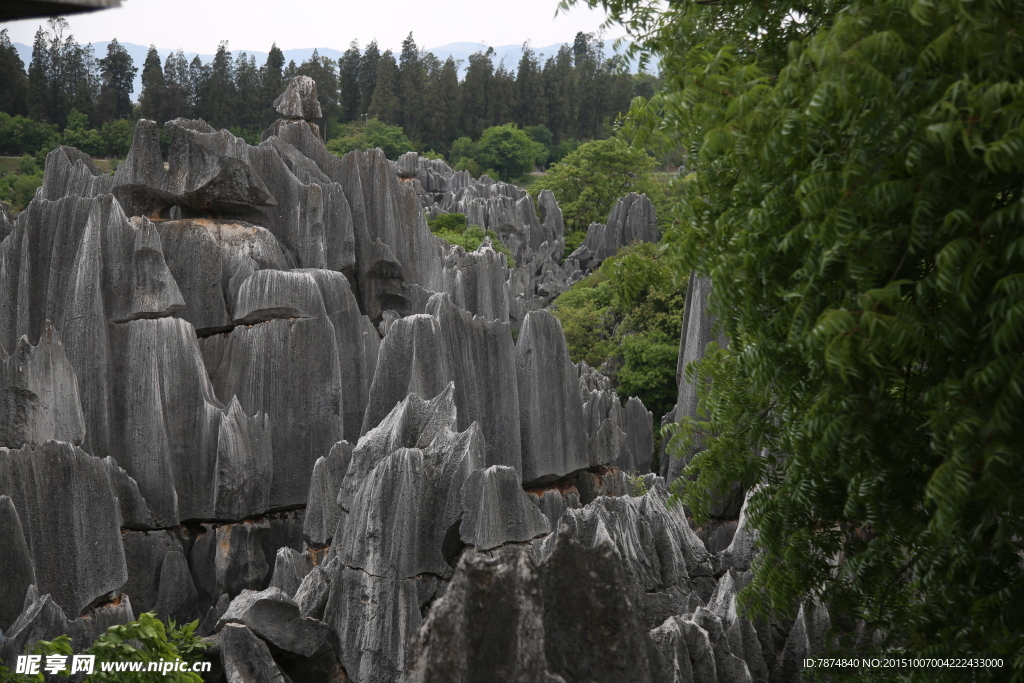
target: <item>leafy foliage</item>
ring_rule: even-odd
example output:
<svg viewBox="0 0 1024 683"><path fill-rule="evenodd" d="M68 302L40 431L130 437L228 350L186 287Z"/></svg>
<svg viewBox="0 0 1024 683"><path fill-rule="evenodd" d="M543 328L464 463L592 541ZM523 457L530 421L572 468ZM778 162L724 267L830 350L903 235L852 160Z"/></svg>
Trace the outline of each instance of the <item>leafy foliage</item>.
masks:
<svg viewBox="0 0 1024 683"><path fill-rule="evenodd" d="M659 140L686 148L692 177L676 207L680 225L667 234L667 255L680 273L693 268L714 280L712 307L731 343L688 370L700 384L705 422L682 425L679 449L691 453L699 439L707 449L693 458L678 492L699 518L716 492L737 478L760 486L747 509L762 551L742 600L756 610L790 612L799 601L815 596L841 619L861 619L884 639L871 649L1004 657L1009 669L976 675L1024 680L1024 510L1019 493L1024 485L1024 170L1024 6L1004 0L875 1L747 4L672 3L663 14L659 3L614 0L605 3L646 49L660 53L668 89L634 105L629 132L643 144ZM961 678L961 673L921 668L908 673L912 680Z"/></svg>
<svg viewBox="0 0 1024 683"><path fill-rule="evenodd" d="M658 244L637 244L623 249L615 256L605 261L598 270L574 285L553 302L552 311L562 324L571 358L575 363L583 360L593 367L605 366L621 400L636 395L659 417L670 410L676 399L675 367L685 296L685 284L677 283L660 255Z"/></svg>
<svg viewBox="0 0 1024 683"><path fill-rule="evenodd" d="M484 229L475 225L467 226L465 214L451 213L441 215L428 223L432 233L454 246L460 246L468 252L475 251L489 237L494 250L505 255L508 268L514 268L516 263L510 249L501 241L500 237L496 232Z"/></svg>
<svg viewBox="0 0 1024 683"><path fill-rule="evenodd" d="M408 139L400 126L389 125L376 118L371 118L365 124L361 123L349 124L341 127L341 134L327 142L327 149L340 156L350 151L380 148L388 158L393 160L405 153L414 150L412 142Z"/></svg>
<svg viewBox="0 0 1024 683"><path fill-rule="evenodd" d="M544 145L531 139L529 135L514 124L507 124L486 129L475 146L475 158L483 167L494 169L499 173L500 179L507 181L518 178L535 168L538 163L543 163L547 157L547 150Z"/></svg>
<svg viewBox="0 0 1024 683"><path fill-rule="evenodd" d="M654 161L643 149L627 145L616 138L585 143L548 168L547 174L530 187L531 194L544 189L551 189L560 203L567 230L585 230L593 222L605 221L617 198L634 191L645 193L655 202L665 194L653 177Z"/></svg>
<svg viewBox="0 0 1024 683"><path fill-rule="evenodd" d="M96 655L96 670L87 679L112 683L134 683L142 681L175 681L179 683L201 683L202 679L198 674L190 672L170 672L166 675L160 672L131 673L127 672L103 672L99 662L151 662L181 660L195 663L202 660L206 644L194 634L198 621L179 627L172 621L166 626L151 612L141 614L136 621L110 627L93 644L80 654ZM65 634L52 641L39 641L34 648L35 653L43 655L56 654L70 656L72 652L70 639ZM43 674L38 674L38 680L44 680ZM66 670L59 675L69 676Z"/></svg>

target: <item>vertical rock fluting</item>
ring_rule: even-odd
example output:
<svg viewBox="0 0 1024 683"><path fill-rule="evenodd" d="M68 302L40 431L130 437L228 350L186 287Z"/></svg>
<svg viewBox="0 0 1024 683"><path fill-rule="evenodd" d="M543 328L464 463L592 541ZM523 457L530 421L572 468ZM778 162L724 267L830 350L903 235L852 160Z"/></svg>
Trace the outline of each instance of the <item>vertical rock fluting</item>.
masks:
<svg viewBox="0 0 1024 683"><path fill-rule="evenodd" d="M516 366L523 465L522 478L527 485L547 483L590 465L587 450L586 432L580 395L576 385L576 371L570 359L560 323L549 311L542 310L528 313L520 330L516 346Z"/></svg>
<svg viewBox="0 0 1024 683"><path fill-rule="evenodd" d="M200 633L216 638L227 680L401 681L454 680L563 681L628 680L762 680L774 670L790 676L801 653L820 651L824 614L807 606L791 633L780 623L768 634L737 612L735 595L747 583L757 537L741 517L735 536L708 539L723 551L712 555L678 508L666 506L665 480L650 473L644 497L630 497L624 471L647 472L653 443L652 416L638 399L620 401L607 377L570 362L561 326L543 307L581 273L579 260L561 263L565 225L550 191L533 200L519 187L454 172L443 162L406 155L394 165L378 149L334 157L319 138L316 84L300 76L275 103L282 115L257 147L201 121L174 120L164 126L172 141L165 170L156 123L140 120L129 156L114 175L103 175L85 154L67 147L50 152L41 193L15 221L0 210L0 567L0 620L5 658L39 639L69 633L78 652L105 629L145 610L179 621L201 620ZM658 238L647 198L624 197L588 246L603 259L621 245ZM433 215L455 210L500 235L516 255L516 269L486 243L474 252L445 247L426 227L425 208ZM697 340L704 329L699 306L692 306Z"/></svg>
<svg viewBox="0 0 1024 683"><path fill-rule="evenodd" d="M35 571L35 583L41 594L48 594L64 613L76 617L106 595L121 588L127 579L124 549L121 544L119 511L102 463L76 446L56 441L49 441L40 445L27 445L19 449L0 448L0 496L8 496L19 513L21 525Z"/></svg>

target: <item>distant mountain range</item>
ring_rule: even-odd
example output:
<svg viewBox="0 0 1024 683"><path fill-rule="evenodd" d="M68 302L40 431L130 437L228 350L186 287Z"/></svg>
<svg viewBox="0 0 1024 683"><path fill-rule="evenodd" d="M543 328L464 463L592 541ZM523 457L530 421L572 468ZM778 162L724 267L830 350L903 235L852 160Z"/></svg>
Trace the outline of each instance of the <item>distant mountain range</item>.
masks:
<svg viewBox="0 0 1024 683"><path fill-rule="evenodd" d="M486 50L488 46L482 43L464 42L457 42L426 49L444 61L450 56L460 62L460 77L464 75L469 56L477 52ZM506 45L494 48L495 54L493 58L495 65L504 62L508 68L515 70L522 55L522 45ZM130 54L138 71L135 80L135 90L133 97L137 100L141 90L141 68L148 50L148 46L129 43L121 43ZM314 48L283 50L286 62L291 61L300 64L312 56ZM563 43L559 43L543 47L531 47L541 60L556 54ZM15 42L14 44L27 69L31 60L32 46ZM336 60L341 57L344 51L332 48L316 47L320 55ZM244 50L232 50L233 57L242 51L254 56L258 64L262 65L266 60L268 53L264 51ZM106 55L108 41L92 43L95 56L100 58ZM156 48L162 60L175 49ZM210 62L215 55L198 53L200 58L204 63ZM612 40L605 40L605 50L609 55L612 51ZM190 62L198 54L194 52L184 52Z"/></svg>

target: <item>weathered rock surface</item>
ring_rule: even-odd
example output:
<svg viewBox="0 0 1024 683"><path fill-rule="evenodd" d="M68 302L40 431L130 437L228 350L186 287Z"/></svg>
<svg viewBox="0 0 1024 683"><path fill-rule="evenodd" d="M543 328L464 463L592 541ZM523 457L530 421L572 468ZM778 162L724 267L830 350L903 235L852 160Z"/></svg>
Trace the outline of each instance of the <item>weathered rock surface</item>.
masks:
<svg viewBox="0 0 1024 683"><path fill-rule="evenodd" d="M509 302L506 283L510 275L504 255L495 251L488 237L476 251L468 252L458 246L450 248L444 259L444 291L448 293L453 303L460 308L489 320L509 322Z"/></svg>
<svg viewBox="0 0 1024 683"><path fill-rule="evenodd" d="M50 440L57 440L80 445L85 435L85 423L79 399L78 384L74 369L67 357L59 333L51 324L46 324L37 344L32 345L25 336L19 340L11 356L0 355L0 446L17 448L27 443L38 444Z"/></svg>
<svg viewBox="0 0 1024 683"><path fill-rule="evenodd" d="M455 384L454 400L458 413L458 428L463 431L473 422L478 422L486 443L488 465L507 465L522 473L522 464L518 393L515 368L515 351L508 323L486 321L456 307L445 293L432 296L426 311L438 320L444 361Z"/></svg>
<svg viewBox="0 0 1024 683"><path fill-rule="evenodd" d="M79 150L59 148L49 155L42 189L15 222L0 209L0 442L0 568L0 628L7 626L4 656L32 640L68 633L79 651L107 627L145 610L182 622L197 619L219 649L227 680L392 682L402 680L635 681L766 681L768 676L799 676L799 657L820 647L821 615L806 607L796 625L751 623L736 608L736 594L747 582L756 539L740 509L742 489L697 536L680 508L666 508L666 477L644 476L649 493L633 498L624 472L648 473L654 420L638 398L620 402L608 377L570 361L558 321L542 308L622 244L658 239L651 205L643 196L625 196L574 257L563 260L565 227L555 197L465 173L413 154L389 162L379 150L336 156L328 152L312 119L321 116L313 81L300 76L276 103L283 115L257 146L198 121L172 120L167 170L155 122L139 121L130 154L114 175L105 175ZM514 267L487 243L471 254L431 236L424 217L455 211L498 235L516 256ZM710 328L702 286L692 283L679 363L703 355ZM697 400L682 386L676 420Z"/></svg>
<svg viewBox="0 0 1024 683"><path fill-rule="evenodd" d="M0 495L9 496L18 514L33 563L38 587L68 614L76 616L105 595L122 587L128 579L124 553L119 532L120 514L101 461L66 443L50 441L40 445L28 445L16 450L0 448Z"/></svg>
<svg viewBox="0 0 1024 683"><path fill-rule="evenodd" d="M532 681L553 683L559 679L548 673L544 650L544 612L541 588L536 569L524 549L513 555L489 557L468 550L461 560L453 582L431 608L419 631L412 647L410 668L405 680L411 683L467 683L473 681L519 682Z"/></svg>
<svg viewBox="0 0 1024 683"><path fill-rule="evenodd" d="M288 681L274 660L266 643L261 640L245 625L237 623L226 624L221 632L220 639L221 660L227 683L284 683Z"/></svg>
<svg viewBox="0 0 1024 683"><path fill-rule="evenodd" d="M8 629L22 612L28 587L36 583L32 558L17 511L10 496L0 496L0 546L3 550L0 554L0 576L4 577L3 585L0 589L0 631Z"/></svg>
<svg viewBox="0 0 1024 683"><path fill-rule="evenodd" d="M636 397L630 397L624 406L625 418L626 449L627 455L615 463L623 471L637 472L643 474L650 472L654 446L653 427L653 413L647 410L642 401Z"/></svg>
<svg viewBox="0 0 1024 683"><path fill-rule="evenodd" d="M200 611L207 611L224 593L233 598L243 590L262 590L266 585L271 569L263 548L264 537L270 530L270 523L266 518L254 521L248 520L239 523L216 526L202 524L202 531L195 539L189 554L190 568L199 598Z"/></svg>
<svg viewBox="0 0 1024 683"><path fill-rule="evenodd" d="M279 549L277 553L270 583L270 587L276 587L286 596L294 598L305 577L312 568L307 557L290 547L286 546Z"/></svg>
<svg viewBox="0 0 1024 683"><path fill-rule="evenodd" d="M170 553L185 554L187 550L180 539L168 530L144 531L135 531L123 530L121 536L125 555L128 578L123 588L124 592L131 596L133 603L140 613L154 610L160 597L161 573L166 558Z"/></svg>
<svg viewBox="0 0 1024 683"><path fill-rule="evenodd" d="M301 616L297 604L276 586L260 592L246 590L233 600L227 611L219 620L217 628L222 629L230 623L242 623L257 635L276 647L302 656L311 657L322 653L331 648L329 630L321 621Z"/></svg>
<svg viewBox="0 0 1024 683"><path fill-rule="evenodd" d="M649 199L644 194L630 193L617 201L610 213L606 224L593 223L589 227L584 242L569 258L577 260L584 271L592 270L622 247L638 242L658 242L660 238L654 208Z"/></svg>
<svg viewBox="0 0 1024 683"><path fill-rule="evenodd" d="M118 466L112 457L108 456L103 460L111 490L117 499L121 516L121 527L128 529L153 529L156 525L146 502L142 496L136 481L129 476L125 470Z"/></svg>
<svg viewBox="0 0 1024 683"><path fill-rule="evenodd" d="M167 265L182 294L184 305L176 314L191 323L200 336L229 331L235 326L232 320L239 290L246 279L256 271L266 269L286 270L296 267L295 259L266 228L239 221L196 218L190 219L161 221L157 224Z"/></svg>
<svg viewBox="0 0 1024 683"><path fill-rule="evenodd" d="M273 458L269 505L276 506L305 504L312 470L317 458L329 452L331 446L343 437L344 413L342 381L334 326L328 317L316 278L310 272L263 270L251 275L241 286L235 316L239 325L230 333L214 378L216 393L221 396L237 398L242 408L251 413L265 413L269 418Z"/></svg>
<svg viewBox="0 0 1024 683"><path fill-rule="evenodd" d="M685 374L685 369L691 362L703 358L708 344L713 341L721 346L725 346L726 340L714 332L714 319L708 311L708 301L711 291L711 279L691 274L688 284L685 304L677 371L677 380L679 387L676 405L672 417L672 422L677 422L686 417L693 419L701 419L697 409L698 401L697 386ZM677 476L690 459L662 458L662 474L670 484Z"/></svg>
<svg viewBox="0 0 1024 683"><path fill-rule="evenodd" d="M550 312L543 310L528 313L520 330L516 348L516 367L522 453L522 477L525 485L540 485L554 480L590 465L582 407L576 385L576 371L570 359L560 323Z"/></svg>
<svg viewBox="0 0 1024 683"><path fill-rule="evenodd" d="M530 492L535 503L548 519L552 530L557 529L559 520L567 509L581 507L579 494L575 487L569 487L565 492L558 489L549 489L542 492Z"/></svg>
<svg viewBox="0 0 1024 683"><path fill-rule="evenodd" d="M161 618L172 619L179 624L187 624L200 617L198 606L198 596L184 555L180 552L172 550L165 555L160 571L159 585L156 602L153 609Z"/></svg>
<svg viewBox="0 0 1024 683"><path fill-rule="evenodd" d="M346 441L340 441L332 447L329 454L318 459L314 465L311 477L310 491L304 519L303 534L313 543L319 545L329 545L338 524L338 518L343 512L338 503L338 494L352 456L353 447Z"/></svg>
<svg viewBox="0 0 1024 683"><path fill-rule="evenodd" d="M301 616L322 619L329 592L330 584L326 573L321 567L313 567L303 580L295 594L294 599L299 609Z"/></svg>
<svg viewBox="0 0 1024 683"><path fill-rule="evenodd" d="M26 648L41 640L51 641L58 636L68 634L70 624L64 612L48 593L41 596L36 588L32 585L24 599L24 609L6 632L4 640L0 644L0 658L7 662L14 662L17 655L24 653Z"/></svg>
<svg viewBox="0 0 1024 683"><path fill-rule="evenodd" d="M286 89L274 102L274 107L276 111L286 118L313 119L321 118L322 114L317 93L316 85L312 78L305 76L296 76L289 83Z"/></svg>
<svg viewBox="0 0 1024 683"><path fill-rule="evenodd" d="M623 579L619 557L613 544L607 539L592 547L582 546L561 530L543 569L542 586L544 601L544 637L547 659L553 672L562 676L567 682L636 680L641 681L661 680L663 668L659 653L641 623L636 607L620 589ZM580 576L588 576L586 583L579 580Z"/></svg>
<svg viewBox="0 0 1024 683"><path fill-rule="evenodd" d="M473 471L462 486L463 514L460 531L463 542L480 550L489 550L510 542L524 542L551 532L551 526L546 516L533 504L521 487L518 475L514 469L504 466L493 466L486 469Z"/></svg>

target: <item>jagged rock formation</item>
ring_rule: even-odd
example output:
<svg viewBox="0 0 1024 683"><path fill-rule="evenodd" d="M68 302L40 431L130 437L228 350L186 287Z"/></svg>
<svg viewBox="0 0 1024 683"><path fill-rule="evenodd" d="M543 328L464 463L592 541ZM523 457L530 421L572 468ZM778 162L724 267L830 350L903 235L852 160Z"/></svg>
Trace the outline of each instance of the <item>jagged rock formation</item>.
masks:
<svg viewBox="0 0 1024 683"><path fill-rule="evenodd" d="M519 187L453 172L445 163L406 155L393 164L378 150L337 157L327 151L312 120L321 116L312 80L300 76L274 104L283 115L255 146L199 121L171 120L168 168L164 169L156 123L139 121L129 156L114 175L104 175L78 150L60 147L49 154L41 193L14 221L0 211L0 563L0 656L8 658L36 640L68 633L79 651L107 627L147 610L180 622L199 619L227 681L562 681L765 680L765 671L791 681L800 655L821 649L822 613L807 607L795 626L750 624L735 609L735 593L746 583L757 536L740 518L736 534L718 533L713 554L679 508L666 507L665 479L650 473L653 417L638 399L620 401L607 377L569 359L560 325L544 307L582 273L579 259L563 262L564 226L553 194L541 193L536 203ZM625 197L587 247L600 259L622 244L658 238L646 197ZM456 210L499 235L516 256L514 268L487 243L472 254L430 235L424 215ZM704 318L696 305L681 357L703 348ZM632 498L625 472L645 474L646 495Z"/></svg>
<svg viewBox="0 0 1024 683"><path fill-rule="evenodd" d="M581 270L588 271L595 269L599 264L612 255L621 247L637 242L657 242L660 238L660 232L657 227L654 207L644 194L630 193L618 200L612 209L606 224L593 223L589 226L585 240L568 258L577 262Z"/></svg>

